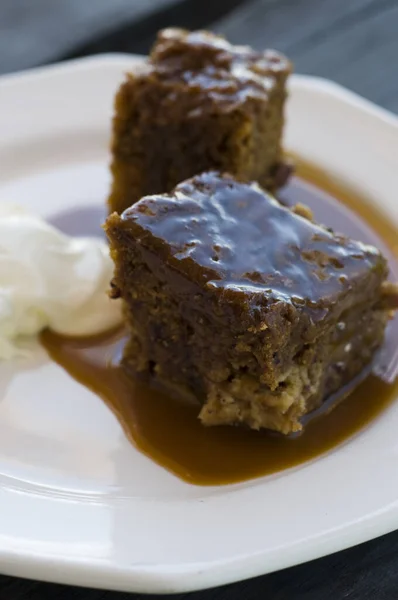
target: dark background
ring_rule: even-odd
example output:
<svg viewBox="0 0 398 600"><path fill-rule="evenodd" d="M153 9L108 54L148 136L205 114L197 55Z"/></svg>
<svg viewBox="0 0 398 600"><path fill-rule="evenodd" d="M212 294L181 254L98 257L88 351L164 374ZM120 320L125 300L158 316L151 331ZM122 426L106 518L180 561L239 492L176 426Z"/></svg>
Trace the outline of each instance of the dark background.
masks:
<svg viewBox="0 0 398 600"><path fill-rule="evenodd" d="M190 28L206 27L224 34L233 42L250 44L258 48L273 47L285 53L293 60L297 72L322 76L332 79L393 111L398 112L398 0L0 0L0 73L7 73L53 62L102 52L124 52L147 53L159 28L175 25ZM398 531L360 546L325 558L277 573L209 591L173 596L172 600L398 600ZM0 599L15 600L138 600L142 598L154 599L159 597L88 590L0 576Z"/></svg>

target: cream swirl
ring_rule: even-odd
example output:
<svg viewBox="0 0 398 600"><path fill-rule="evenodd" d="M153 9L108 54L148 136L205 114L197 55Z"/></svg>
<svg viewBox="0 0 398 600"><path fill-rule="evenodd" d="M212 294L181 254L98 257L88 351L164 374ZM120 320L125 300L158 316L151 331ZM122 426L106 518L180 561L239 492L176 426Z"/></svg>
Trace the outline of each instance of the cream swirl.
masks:
<svg viewBox="0 0 398 600"><path fill-rule="evenodd" d="M58 333L74 336L82 336L95 334L117 325L121 320L121 302L109 299L107 292L113 271L113 266L106 243L98 238L79 238L69 237L39 217L14 206L0 206L0 358L10 358L21 353L19 342L22 336L33 336L48 326Z"/></svg>

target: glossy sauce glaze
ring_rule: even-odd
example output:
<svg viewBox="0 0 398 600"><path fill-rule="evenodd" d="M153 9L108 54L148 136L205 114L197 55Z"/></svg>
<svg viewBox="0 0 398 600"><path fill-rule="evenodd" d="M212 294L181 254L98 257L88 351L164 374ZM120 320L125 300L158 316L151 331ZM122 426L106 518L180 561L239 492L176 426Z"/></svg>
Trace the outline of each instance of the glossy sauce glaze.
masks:
<svg viewBox="0 0 398 600"><path fill-rule="evenodd" d="M229 427L206 428L197 420L198 406L170 398L127 375L118 363L124 341L121 331L85 340L63 338L48 331L42 334L42 342L51 357L69 372L71 376L100 396L116 415L132 443L139 449L160 464L188 482L201 485L216 485L236 482L277 472L315 458L351 437L381 413L398 396L398 382L389 386L371 375L329 413L330 402L325 403L323 409L311 419L300 436L288 438L273 434ZM326 223L338 231L379 247L389 260L394 279L398 280L398 264L397 231L388 221L368 204L313 169L302 164L298 174L317 185L311 185L296 177L281 195L281 199L291 205L298 202L308 204L314 211L316 220ZM398 324L396 318L389 326L383 353L387 354L395 347L398 330ZM342 202L337 202L332 196L322 192L322 188Z"/></svg>
<svg viewBox="0 0 398 600"><path fill-rule="evenodd" d="M298 305L303 311L303 305L312 310L315 321L317 308L322 314L326 305L334 303L363 277L368 277L371 270L379 273L380 280L385 278L385 263L375 248L331 232L283 206L257 185L241 183L228 175L221 176L215 172L207 172L179 184L171 193L146 197L122 213L114 236L122 234L139 241L139 245L162 256L161 260L201 288L217 290L223 299L252 307L279 301ZM289 194L294 201L295 193L292 189Z"/></svg>
<svg viewBox="0 0 398 600"><path fill-rule="evenodd" d="M148 65L154 78L171 84L182 81L184 85L189 87L190 91L185 100L191 103L191 110L195 110L195 115L199 112L231 110L244 103L249 99L254 100L268 101L270 92L279 80L284 81L291 70L291 65L287 58L274 50L256 51L246 46L234 46L218 35L202 31L188 32L174 27L161 31L149 57ZM174 102L174 96L170 94L162 99L164 103Z"/></svg>

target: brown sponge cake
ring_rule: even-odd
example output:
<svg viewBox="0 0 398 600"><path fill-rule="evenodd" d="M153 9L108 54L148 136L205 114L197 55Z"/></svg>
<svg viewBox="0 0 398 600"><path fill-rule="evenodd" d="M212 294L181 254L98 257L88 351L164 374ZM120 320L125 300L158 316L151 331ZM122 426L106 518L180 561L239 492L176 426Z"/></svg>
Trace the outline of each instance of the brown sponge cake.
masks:
<svg viewBox="0 0 398 600"><path fill-rule="evenodd" d="M265 188L272 189L283 183L288 173L282 166L281 140L283 125L283 111L286 94L285 83L291 67L288 59L274 51L257 52L247 47L230 45L224 38L204 31L190 32L179 29L166 29L160 33L147 62L137 72L129 74L116 95L112 148L112 186L108 210L120 213L145 195L170 191L178 182L208 169L227 171L241 179L256 180Z"/></svg>
<svg viewBox="0 0 398 600"><path fill-rule="evenodd" d="M310 220L311 215L301 207L292 210L282 206L256 184L240 183L230 176L209 172L179 184L172 193L145 197L121 215L115 213L108 217L106 229L115 266L114 286L124 300L130 340L124 351L124 364L140 376L152 378L167 389L193 396L200 401L199 416L205 425L243 423L255 429L266 427L287 434L301 429L300 418L316 407L330 394L337 391L363 369L383 340L384 331L392 306L397 304L397 288L386 283L387 262L377 249L333 233Z"/></svg>

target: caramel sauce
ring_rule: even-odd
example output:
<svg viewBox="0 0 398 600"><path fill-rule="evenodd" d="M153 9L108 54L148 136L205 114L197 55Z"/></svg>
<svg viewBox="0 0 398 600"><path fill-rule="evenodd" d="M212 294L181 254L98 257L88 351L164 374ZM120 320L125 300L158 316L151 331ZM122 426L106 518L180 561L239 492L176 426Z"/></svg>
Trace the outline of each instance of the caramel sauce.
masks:
<svg viewBox="0 0 398 600"><path fill-rule="evenodd" d="M141 451L158 463L186 481L197 485L217 485L237 482L270 474L293 467L320 456L358 433L384 410L398 395L398 381L389 386L371 374L346 398L330 411L331 401L326 402L323 408L309 421L301 435L294 437L285 437L267 432L256 432L241 428L225 427L206 428L197 420L198 406L172 398L133 379L118 364L124 341L122 330L87 339L65 338L46 330L40 339L52 359L62 366L71 376L102 398L117 417L131 442ZM311 205L317 219L355 238L378 246L389 259L394 278L398 280L398 263L397 230L383 215L349 190L345 189L313 167L300 163L297 177L281 195L281 200L289 204L300 202ZM387 351L396 337L398 323L396 319L386 340ZM315 184L309 186L303 180Z"/></svg>

